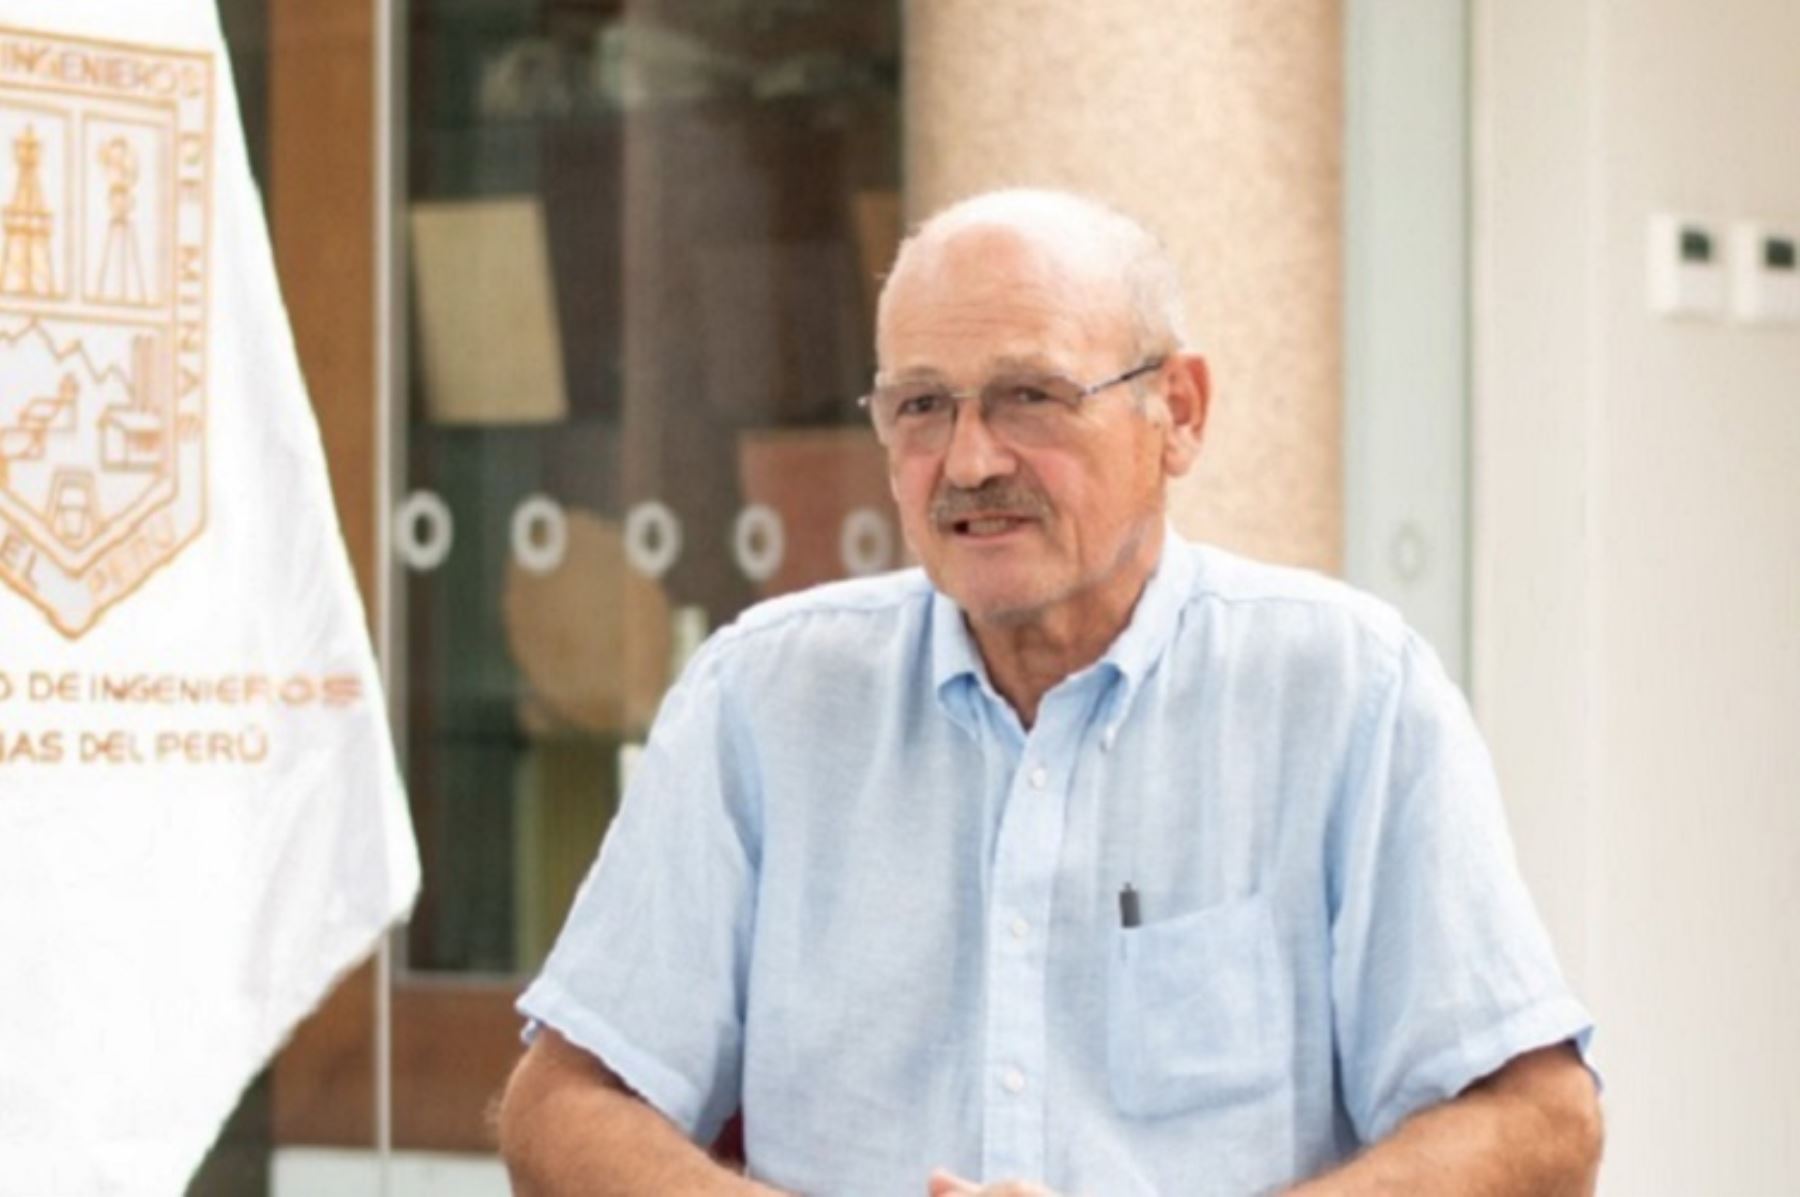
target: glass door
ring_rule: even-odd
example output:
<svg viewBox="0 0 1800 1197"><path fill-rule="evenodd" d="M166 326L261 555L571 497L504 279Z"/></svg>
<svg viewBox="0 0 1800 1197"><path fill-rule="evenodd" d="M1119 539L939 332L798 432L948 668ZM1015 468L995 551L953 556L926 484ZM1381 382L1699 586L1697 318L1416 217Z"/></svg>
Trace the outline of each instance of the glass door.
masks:
<svg viewBox="0 0 1800 1197"><path fill-rule="evenodd" d="M510 1002L547 952L612 815L664 690L705 635L757 600L813 583L903 564L880 451L853 401L869 381L875 286L899 239L899 10L894 0L413 0L404 22L396 293L403 338L391 519L390 678L424 865L425 891L397 954L393 995L393 1137L397 1149L490 1150L484 1115L519 1050Z"/></svg>

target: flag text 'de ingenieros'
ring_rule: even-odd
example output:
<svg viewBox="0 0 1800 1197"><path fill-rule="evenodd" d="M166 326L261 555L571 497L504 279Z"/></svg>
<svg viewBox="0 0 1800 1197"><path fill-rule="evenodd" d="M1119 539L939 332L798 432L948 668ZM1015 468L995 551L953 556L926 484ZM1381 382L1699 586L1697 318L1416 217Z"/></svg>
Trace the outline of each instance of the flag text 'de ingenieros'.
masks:
<svg viewBox="0 0 1800 1197"><path fill-rule="evenodd" d="M352 673L322 673L197 675L33 670L22 672L0 671L0 769L55 766L160 765L257 765L267 760L276 740L264 715L274 712L339 711L359 705L365 697L361 679ZM130 717L109 723L95 712L110 708Z"/></svg>

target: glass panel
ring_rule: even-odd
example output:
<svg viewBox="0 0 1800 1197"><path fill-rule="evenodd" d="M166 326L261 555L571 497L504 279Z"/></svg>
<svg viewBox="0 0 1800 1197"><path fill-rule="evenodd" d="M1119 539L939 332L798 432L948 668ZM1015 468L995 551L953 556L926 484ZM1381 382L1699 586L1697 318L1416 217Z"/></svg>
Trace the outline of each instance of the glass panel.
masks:
<svg viewBox="0 0 1800 1197"><path fill-rule="evenodd" d="M1470 15L1467 0L1411 8L1377 3L1351 4L1345 8L1344 241L1345 251L1344 478L1346 579L1394 604L1437 651L1452 679L1468 684L1469 482L1469 45Z"/></svg>
<svg viewBox="0 0 1800 1197"><path fill-rule="evenodd" d="M830 578L899 565L898 539L878 449L853 402L868 380L874 280L898 239L898 4L893 2L689 0L415 0L408 19L406 265L411 330L402 498L396 519L408 775L425 864L425 892L407 936L405 967L412 972L525 975L543 959L617 804L623 777L671 678L704 635L759 598Z"/></svg>

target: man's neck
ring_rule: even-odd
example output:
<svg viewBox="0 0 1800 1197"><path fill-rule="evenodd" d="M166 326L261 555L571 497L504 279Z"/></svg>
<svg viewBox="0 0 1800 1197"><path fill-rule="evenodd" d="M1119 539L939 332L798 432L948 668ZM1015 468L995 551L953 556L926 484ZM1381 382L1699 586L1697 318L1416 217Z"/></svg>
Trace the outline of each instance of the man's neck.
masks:
<svg viewBox="0 0 1800 1197"><path fill-rule="evenodd" d="M1099 660L1127 626L1164 548L1160 522L1125 555L1111 574L1092 588L1025 617L979 621L966 619L993 686L1015 710L1026 729L1034 725L1042 698L1061 681Z"/></svg>

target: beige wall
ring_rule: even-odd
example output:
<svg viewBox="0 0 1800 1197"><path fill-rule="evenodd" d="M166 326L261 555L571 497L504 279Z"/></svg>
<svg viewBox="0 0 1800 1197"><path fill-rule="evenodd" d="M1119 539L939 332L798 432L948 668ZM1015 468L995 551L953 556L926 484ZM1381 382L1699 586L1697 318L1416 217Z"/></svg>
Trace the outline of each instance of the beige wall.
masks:
<svg viewBox="0 0 1800 1197"><path fill-rule="evenodd" d="M1477 0L1476 342L1474 576L1475 696L1511 799L1524 864L1600 1023L1601 1062L1609 1077L1610 1146L1602 1191L1625 1196L1794 1193L1800 1185L1800 930L1800 555L1800 331L1661 321L1646 314L1646 218L1664 208L1715 216L1800 216L1800 158L1786 148L1800 122L1800 7L1787 0Z"/></svg>
<svg viewBox="0 0 1800 1197"><path fill-rule="evenodd" d="M931 0L907 7L905 173L911 220L970 193L1008 185L1050 185L1084 191L1131 211L1166 239L1184 271L1195 337L1212 361L1216 392L1206 455L1172 500L1182 530L1260 556L1336 570L1342 561L1340 259L1341 31L1336 0L1278 5L1249 0L1143 0L1095 5L1047 1Z"/></svg>

